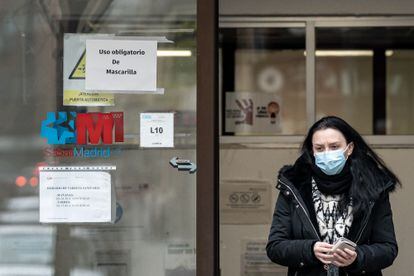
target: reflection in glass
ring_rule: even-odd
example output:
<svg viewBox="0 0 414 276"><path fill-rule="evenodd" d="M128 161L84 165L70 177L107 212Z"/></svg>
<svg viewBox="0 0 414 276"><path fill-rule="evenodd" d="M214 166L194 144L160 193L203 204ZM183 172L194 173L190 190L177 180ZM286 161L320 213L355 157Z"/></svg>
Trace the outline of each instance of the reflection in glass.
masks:
<svg viewBox="0 0 414 276"><path fill-rule="evenodd" d="M344 27L338 28L325 27L316 29L316 108L317 118L327 115L336 115L342 117L357 129L362 134L377 134L381 135L390 134L410 135L414 133L412 122L414 115L412 107L414 97L411 89L413 57L414 41L412 35L413 27Z"/></svg>
<svg viewBox="0 0 414 276"><path fill-rule="evenodd" d="M387 61L387 134L402 135L414 135L414 92L413 94L414 88L414 50L388 50Z"/></svg>
<svg viewBox="0 0 414 276"><path fill-rule="evenodd" d="M336 115L341 117L352 124L356 129L362 131L363 134L372 134L372 57L368 55L366 56L347 56L338 51L336 55L325 55L322 50L320 55L316 55L316 114L317 118L329 115Z"/></svg>
<svg viewBox="0 0 414 276"><path fill-rule="evenodd" d="M226 118L224 130L225 135L284 135L304 134L306 130L305 68L305 58L304 54L305 44L305 35L304 28L261 28L249 29L240 28L236 29L221 29L221 41L223 74L222 87ZM248 115L243 108L243 104L238 105L242 107L237 108L236 103L228 103L229 98L235 98L242 102L252 100L253 104L253 121L251 126L238 124L237 121L247 121L244 117ZM240 95L228 96L232 93L251 93L250 97ZM232 127L230 117L237 122ZM266 123L261 121L267 118Z"/></svg>

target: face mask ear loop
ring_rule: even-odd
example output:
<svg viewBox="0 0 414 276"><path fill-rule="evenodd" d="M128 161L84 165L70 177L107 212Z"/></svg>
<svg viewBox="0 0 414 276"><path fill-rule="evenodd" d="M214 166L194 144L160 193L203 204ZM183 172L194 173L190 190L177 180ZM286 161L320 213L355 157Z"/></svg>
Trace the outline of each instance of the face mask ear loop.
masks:
<svg viewBox="0 0 414 276"><path fill-rule="evenodd" d="M347 144L346 148L344 149L343 153L345 156L345 153L347 150L350 144L351 143ZM346 160L349 158L350 154L348 155L346 155Z"/></svg>

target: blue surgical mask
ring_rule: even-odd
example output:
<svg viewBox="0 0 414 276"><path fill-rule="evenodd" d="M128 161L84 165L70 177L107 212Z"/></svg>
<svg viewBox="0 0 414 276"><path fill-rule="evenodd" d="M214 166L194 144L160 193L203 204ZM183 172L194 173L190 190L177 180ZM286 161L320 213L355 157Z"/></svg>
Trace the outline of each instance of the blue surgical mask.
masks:
<svg viewBox="0 0 414 276"><path fill-rule="evenodd" d="M345 150L339 149L340 150L327 151L316 153L314 154L315 158L315 163L325 174L329 175L333 175L338 174L341 172L345 165L346 161L345 151L347 150L348 146L344 149Z"/></svg>

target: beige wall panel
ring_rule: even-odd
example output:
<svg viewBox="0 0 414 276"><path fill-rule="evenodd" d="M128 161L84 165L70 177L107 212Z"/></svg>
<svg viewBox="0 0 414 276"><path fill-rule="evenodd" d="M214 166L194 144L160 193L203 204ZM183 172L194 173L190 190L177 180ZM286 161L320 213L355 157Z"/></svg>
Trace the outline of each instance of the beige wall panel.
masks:
<svg viewBox="0 0 414 276"><path fill-rule="evenodd" d="M400 178L403 184L403 189L398 191L391 196L397 239L399 243L399 255L393 266L384 271L384 276L390 276L394 275L405 276L410 276L414 270L411 251L414 246L414 238L412 237L414 232L414 201L412 197L414 194L414 186L411 184L412 180L414 165L414 149L377 149L376 151ZM274 186L278 169L285 164L291 164L298 157L298 149L222 149L220 152L220 179L249 179L270 180L274 188ZM241 239L254 239L267 238L270 225L221 225L220 233L221 237L221 263L222 275L229 276L240 275L241 243ZM274 205L277 193L276 189L272 188L272 205Z"/></svg>

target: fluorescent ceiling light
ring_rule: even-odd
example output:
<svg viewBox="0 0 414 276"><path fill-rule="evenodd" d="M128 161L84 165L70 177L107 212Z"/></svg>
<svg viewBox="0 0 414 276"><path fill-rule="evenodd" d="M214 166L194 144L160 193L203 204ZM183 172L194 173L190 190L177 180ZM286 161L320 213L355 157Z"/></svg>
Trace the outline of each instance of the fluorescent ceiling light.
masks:
<svg viewBox="0 0 414 276"><path fill-rule="evenodd" d="M189 50L158 50L157 52L157 56L162 57L188 57L192 56L192 52Z"/></svg>
<svg viewBox="0 0 414 276"><path fill-rule="evenodd" d="M372 57L373 55L373 51L371 50L315 50L315 55L319 57L359 57ZM306 55L306 50L304 53L305 57Z"/></svg>
<svg viewBox="0 0 414 276"><path fill-rule="evenodd" d="M316 54L316 56L326 57L333 56L344 57L351 56L349 57L362 56L369 56L369 57L373 56L373 51L371 50L317 50L315 54Z"/></svg>

